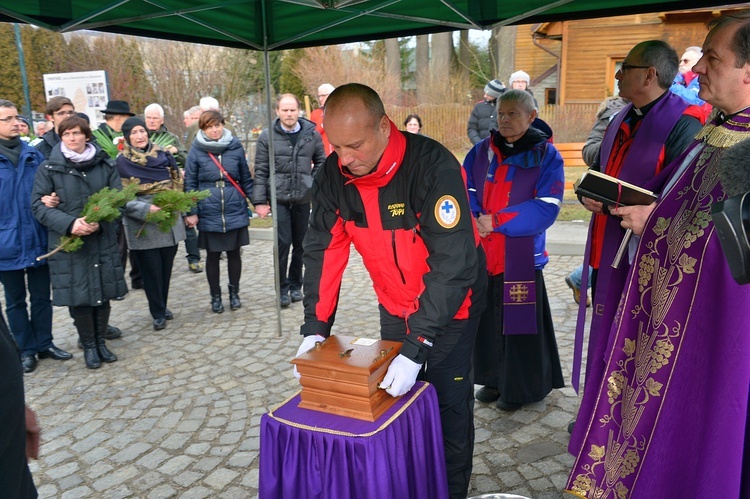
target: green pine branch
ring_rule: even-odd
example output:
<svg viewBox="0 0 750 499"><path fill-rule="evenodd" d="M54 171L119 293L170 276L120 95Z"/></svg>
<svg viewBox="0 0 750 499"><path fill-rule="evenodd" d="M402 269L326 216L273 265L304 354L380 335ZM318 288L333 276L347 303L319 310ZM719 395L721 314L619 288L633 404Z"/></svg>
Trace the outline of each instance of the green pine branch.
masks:
<svg viewBox="0 0 750 499"><path fill-rule="evenodd" d="M113 221L120 216L120 212L119 208L125 205L129 201L134 199L139 188L138 183L134 182L127 185L120 189L113 189L105 187L90 196L80 216L88 223L109 222ZM57 247L48 253L37 257L38 261L42 260L51 256L60 251L64 251L70 253L77 251L83 246L83 239L79 236L70 234L62 237Z"/></svg>
<svg viewBox="0 0 750 499"><path fill-rule="evenodd" d="M190 211L200 200L205 199L210 196L210 190L184 192L172 190L166 190L158 193L153 197L152 204L159 207L159 211L148 213L144 224L135 236L140 237L144 231L146 223L154 223L160 231L166 233L170 231L180 213L185 213Z"/></svg>

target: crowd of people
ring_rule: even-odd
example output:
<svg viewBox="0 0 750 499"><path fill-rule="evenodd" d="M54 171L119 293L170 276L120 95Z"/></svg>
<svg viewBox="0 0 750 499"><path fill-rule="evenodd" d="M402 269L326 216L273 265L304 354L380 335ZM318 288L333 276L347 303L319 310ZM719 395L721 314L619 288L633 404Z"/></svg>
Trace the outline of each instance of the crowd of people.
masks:
<svg viewBox="0 0 750 499"><path fill-rule="evenodd" d="M0 201L7 224L0 233L0 281L4 286L9 328L0 320L0 355L7 359L17 349L21 367L5 366L14 425L31 435L29 456L38 454L38 429L32 412L23 409L21 373L35 371L39 359L69 360L73 355L53 345L52 305L68 307L81 343L85 365L92 370L118 359L105 342L123 333L109 323L111 303L127 294L125 274L129 254L131 286L143 288L156 332L174 317L168 306L170 280L179 242L186 241L189 270L206 273L212 312L224 312L219 261L226 254L229 309L240 309L241 248L249 243L250 207L261 217L276 217L281 308L303 301L300 355L331 334L351 244L361 255L376 290L381 338L404 343L379 386L394 397L407 393L419 378L434 384L438 396L450 497L466 497L472 470L475 400L509 413L542 399L564 382L543 271L549 260L544 233L558 218L564 191L563 159L555 147L551 128L540 120L528 73L516 70L507 81L489 80L468 121L467 134L473 145L462 164L442 145L421 133L422 119L413 113L404 120L402 131L387 115L378 93L363 84L322 85L317 89L321 111L302 118L300 100L291 93L277 96L273 126L260 133L252 173L244 149L212 97L184 112L187 145L164 127L164 109L154 102L137 117L125 101L111 100L104 111L105 121L94 131L66 97L52 97L45 112L53 127L35 142L20 140L32 128L11 102L0 99ZM592 215L582 266L566 279L580 305L575 345L573 383L576 390L586 348L585 381L578 418L570 424L570 452L576 457L566 489L577 497L744 497L750 494L747 414L750 385L748 326L739 311L748 307L750 290L733 281L710 219L711 204L726 197L718 175L725 150L750 137L750 15L743 13L714 20L702 47L689 47L681 58L665 41L647 40L631 48L615 75L620 95L603 102L582 153L588 167L653 192L658 200L647 206L620 206L581 196L579 200ZM104 187L117 190L136 181L138 190L115 221L87 221L82 213L87 200ZM154 200L161 191L209 191L190 211L177 215L168 231L157 230L147 216L161 209ZM26 491L34 487L21 460L23 441L11 438L14 456L0 474L0 489ZM36 259L71 236L83 239L82 248ZM589 284L593 313L584 347Z"/></svg>

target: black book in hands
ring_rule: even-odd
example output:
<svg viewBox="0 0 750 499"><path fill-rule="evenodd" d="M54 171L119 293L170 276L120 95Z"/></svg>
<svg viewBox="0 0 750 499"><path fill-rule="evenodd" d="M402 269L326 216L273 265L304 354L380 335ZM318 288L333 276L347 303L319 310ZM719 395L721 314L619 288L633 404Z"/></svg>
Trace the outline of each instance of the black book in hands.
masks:
<svg viewBox="0 0 750 499"><path fill-rule="evenodd" d="M613 207L622 206L645 205L649 205L657 200L657 196L652 192L632 184L623 181L595 170L588 170L582 176L574 185L574 192L581 196L596 200Z"/></svg>

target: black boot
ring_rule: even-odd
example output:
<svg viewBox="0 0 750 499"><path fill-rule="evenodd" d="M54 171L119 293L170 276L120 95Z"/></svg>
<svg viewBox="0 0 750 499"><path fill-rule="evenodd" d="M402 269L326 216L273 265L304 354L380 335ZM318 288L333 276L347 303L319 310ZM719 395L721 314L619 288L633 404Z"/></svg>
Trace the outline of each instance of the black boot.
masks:
<svg viewBox="0 0 750 499"><path fill-rule="evenodd" d="M84 352L84 360L87 368L92 369L96 369L100 367L101 363L96 343L96 339L94 315L92 307L84 306L80 307L71 307L70 309Z"/></svg>
<svg viewBox="0 0 750 499"><path fill-rule="evenodd" d="M94 315L96 326L96 345L100 360L109 363L114 362L118 360L117 356L108 349L105 342L107 332L110 313L109 301L105 304L98 307L94 307Z"/></svg>
<svg viewBox="0 0 750 499"><path fill-rule="evenodd" d="M211 292L211 305L213 313L223 313L224 309L221 296L221 291L215 294Z"/></svg>
<svg viewBox="0 0 750 499"><path fill-rule="evenodd" d="M229 291L230 307L231 310L236 310L241 308L241 302L238 293L239 289L238 285L229 284L228 287Z"/></svg>

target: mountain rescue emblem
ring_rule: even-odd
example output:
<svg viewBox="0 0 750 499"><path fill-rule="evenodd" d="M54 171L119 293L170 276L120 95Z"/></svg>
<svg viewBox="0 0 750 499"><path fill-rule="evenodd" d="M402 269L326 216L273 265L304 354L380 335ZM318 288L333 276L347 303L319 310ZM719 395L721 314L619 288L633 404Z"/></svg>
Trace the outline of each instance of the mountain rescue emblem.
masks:
<svg viewBox="0 0 750 499"><path fill-rule="evenodd" d="M448 195L443 195L437 202L435 206L435 216L438 222L443 228L450 229L456 226L460 220L460 209L455 197Z"/></svg>

